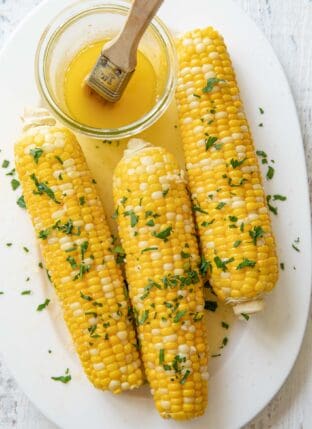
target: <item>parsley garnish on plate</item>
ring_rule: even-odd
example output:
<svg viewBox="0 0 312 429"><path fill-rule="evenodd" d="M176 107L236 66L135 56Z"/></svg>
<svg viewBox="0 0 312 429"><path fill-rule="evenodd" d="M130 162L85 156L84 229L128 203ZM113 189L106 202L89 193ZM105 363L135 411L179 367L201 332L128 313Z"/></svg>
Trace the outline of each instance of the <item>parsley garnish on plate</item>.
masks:
<svg viewBox="0 0 312 429"><path fill-rule="evenodd" d="M202 90L205 93L210 93L218 83L225 82L225 80L213 77L208 79L206 85Z"/></svg>
<svg viewBox="0 0 312 429"><path fill-rule="evenodd" d="M39 162L39 160L43 153L43 150L39 148L35 148L30 150L30 154L34 159L35 163L38 164Z"/></svg>
<svg viewBox="0 0 312 429"><path fill-rule="evenodd" d="M44 301L45 302L41 304L37 307L37 311L40 312L44 310L49 304L50 303L50 299L47 299Z"/></svg>
<svg viewBox="0 0 312 429"><path fill-rule="evenodd" d="M51 377L52 380L60 382L64 384L66 384L70 382L72 378L70 374L69 373L69 369L67 368L64 376L61 376Z"/></svg>

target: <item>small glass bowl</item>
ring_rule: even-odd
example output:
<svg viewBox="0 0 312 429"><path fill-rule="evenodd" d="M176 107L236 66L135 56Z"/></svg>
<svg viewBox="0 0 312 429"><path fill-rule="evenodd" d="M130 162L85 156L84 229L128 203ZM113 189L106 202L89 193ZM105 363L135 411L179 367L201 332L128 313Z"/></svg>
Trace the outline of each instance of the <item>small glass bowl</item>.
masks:
<svg viewBox="0 0 312 429"><path fill-rule="evenodd" d="M76 3L65 9L51 22L42 35L37 50L35 64L36 80L39 91L43 99L61 122L75 131L99 139L118 139L127 138L141 132L156 122L167 109L173 97L175 91L177 62L174 41L168 29L159 18L154 18L151 24L142 39L139 48L152 64L157 75L165 76L163 87L153 108L136 121L118 128L95 128L81 123L71 117L66 106L64 95L64 79L67 68L73 58L82 48L91 43L113 37L120 31L126 19L130 6L128 2L117 0L106 1L102 0L89 0Z"/></svg>

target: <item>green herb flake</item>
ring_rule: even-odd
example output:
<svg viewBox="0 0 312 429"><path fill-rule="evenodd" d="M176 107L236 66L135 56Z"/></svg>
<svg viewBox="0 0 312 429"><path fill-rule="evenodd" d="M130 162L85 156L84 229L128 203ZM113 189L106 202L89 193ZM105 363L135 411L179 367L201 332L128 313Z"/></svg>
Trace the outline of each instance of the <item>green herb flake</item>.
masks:
<svg viewBox="0 0 312 429"><path fill-rule="evenodd" d="M222 341L222 347L221 348L225 347L228 343L228 337L224 337Z"/></svg>
<svg viewBox="0 0 312 429"><path fill-rule="evenodd" d="M35 163L38 164L39 162L40 157L41 157L44 152L42 149L38 148L33 148L35 149L31 149L29 153L30 153L30 154L34 159Z"/></svg>
<svg viewBox="0 0 312 429"><path fill-rule="evenodd" d="M6 243L7 248L8 247L10 247L14 244L12 243Z"/></svg>
<svg viewBox="0 0 312 429"><path fill-rule="evenodd" d="M232 222L234 222L234 223L238 221L238 218L235 216L229 216L229 220Z"/></svg>
<svg viewBox="0 0 312 429"><path fill-rule="evenodd" d="M11 182L11 186L13 191L14 191L19 188L20 184L20 182L18 180L14 179L12 179Z"/></svg>
<svg viewBox="0 0 312 429"><path fill-rule="evenodd" d="M16 170L14 167L10 172L6 173L6 176L14 176L16 172Z"/></svg>
<svg viewBox="0 0 312 429"><path fill-rule="evenodd" d="M23 209L26 209L26 205L25 200L23 195L19 197L16 202L19 207Z"/></svg>
<svg viewBox="0 0 312 429"><path fill-rule="evenodd" d="M199 270L200 272L202 277L206 277L207 276L208 272L212 272L212 266L210 261L205 260L205 259L202 255L201 257L201 261L199 265Z"/></svg>
<svg viewBox="0 0 312 429"><path fill-rule="evenodd" d="M23 295L29 295L33 292L30 290L25 290L21 292L21 295L25 296Z"/></svg>
<svg viewBox="0 0 312 429"><path fill-rule="evenodd" d="M256 153L259 157L263 158L267 158L267 154L263 151L261 150L257 150Z"/></svg>
<svg viewBox="0 0 312 429"><path fill-rule="evenodd" d="M146 225L151 227L155 226L155 222L154 219L151 219L147 221L146 224Z"/></svg>
<svg viewBox="0 0 312 429"><path fill-rule="evenodd" d="M177 311L177 312L174 317L173 320L174 323L178 323L185 315L187 312L187 310L180 310L182 311Z"/></svg>
<svg viewBox="0 0 312 429"><path fill-rule="evenodd" d="M82 197L79 197L79 205L81 206L85 205L86 201L84 196L80 196Z"/></svg>
<svg viewBox="0 0 312 429"><path fill-rule="evenodd" d="M50 299L47 299L43 302L45 303L43 303L38 306L36 311L40 312L44 310L49 304L50 303Z"/></svg>
<svg viewBox="0 0 312 429"><path fill-rule="evenodd" d="M248 158L245 158L241 160L233 159L230 160L230 163L233 169L237 169L236 168L241 166L246 160Z"/></svg>
<svg viewBox="0 0 312 429"><path fill-rule="evenodd" d="M27 247L23 246L23 249L25 253L29 253L29 249Z"/></svg>
<svg viewBox="0 0 312 429"><path fill-rule="evenodd" d="M216 219L214 219L210 221L206 221L202 222L201 226L203 227L207 227L213 224L215 220Z"/></svg>
<svg viewBox="0 0 312 429"><path fill-rule="evenodd" d="M263 127L264 126L263 123L259 123L258 125L259 127Z"/></svg>
<svg viewBox="0 0 312 429"><path fill-rule="evenodd" d="M244 232L244 229L245 225L243 221L240 226L240 231L243 232Z"/></svg>
<svg viewBox="0 0 312 429"><path fill-rule="evenodd" d="M209 213L204 210L198 205L193 205L192 208L193 212L197 212L208 215L208 214Z"/></svg>
<svg viewBox="0 0 312 429"><path fill-rule="evenodd" d="M214 312L217 310L218 306L218 305L217 301L205 300L204 308L209 311Z"/></svg>
<svg viewBox="0 0 312 429"><path fill-rule="evenodd" d="M66 384L70 382L72 378L70 374L69 373L69 369L67 369L64 376L51 377L52 380L60 382L64 384Z"/></svg>
<svg viewBox="0 0 312 429"><path fill-rule="evenodd" d="M46 240L48 237L51 231L49 227L48 229L42 230L39 232L38 237L39 238L43 240Z"/></svg>
<svg viewBox="0 0 312 429"><path fill-rule="evenodd" d="M159 364L162 365L164 361L165 355L165 351L164 349L160 349L159 352Z"/></svg>
<svg viewBox="0 0 312 429"><path fill-rule="evenodd" d="M266 176L267 179L270 180L274 177L275 171L275 169L271 166L269 166L268 169Z"/></svg>
<svg viewBox="0 0 312 429"><path fill-rule="evenodd" d="M275 201L277 200L282 201L286 201L287 199L287 197L282 195L276 194L274 195L273 196L273 200Z"/></svg>
<svg viewBox="0 0 312 429"><path fill-rule="evenodd" d="M241 313L241 315L247 322L250 318L250 316L246 313Z"/></svg>
<svg viewBox="0 0 312 429"><path fill-rule="evenodd" d="M253 268L256 264L256 262L248 259L249 258L244 258L242 262L236 267L236 270L240 270L244 268L249 267Z"/></svg>
<svg viewBox="0 0 312 429"><path fill-rule="evenodd" d="M166 197L169 191L169 188L165 190L162 192L163 197Z"/></svg>
<svg viewBox="0 0 312 429"><path fill-rule="evenodd" d="M55 158L62 166L64 162L63 161L61 158L62 157L56 156L55 157Z"/></svg>
<svg viewBox="0 0 312 429"><path fill-rule="evenodd" d="M164 240L164 242L167 242L170 235L172 231L172 226L170 226L168 227L162 231L158 233L154 232L153 233L152 235L157 238Z"/></svg>
<svg viewBox="0 0 312 429"><path fill-rule="evenodd" d="M158 247L150 247L143 249L141 252L141 254L152 251L154 251L158 250Z"/></svg>
<svg viewBox="0 0 312 429"><path fill-rule="evenodd" d="M39 262L38 265L39 268L43 269L43 265L42 262Z"/></svg>
<svg viewBox="0 0 312 429"><path fill-rule="evenodd" d="M124 214L124 216L130 216L130 224L133 229L138 223L139 219L139 218L134 212L134 211L130 210L132 211L126 211Z"/></svg>
<svg viewBox="0 0 312 429"><path fill-rule="evenodd" d="M260 114L264 114L264 109L261 107L259 107L259 110Z"/></svg>
<svg viewBox="0 0 312 429"><path fill-rule="evenodd" d="M2 164L2 168L4 168L4 169L9 167L10 163L11 162L7 160L3 160Z"/></svg>
<svg viewBox="0 0 312 429"><path fill-rule="evenodd" d="M190 253L185 252L182 250L180 254L182 259L186 259L190 258L191 254L190 256Z"/></svg>
<svg viewBox="0 0 312 429"><path fill-rule="evenodd" d="M216 207L217 210L220 210L226 206L226 203L224 202L220 202Z"/></svg>
<svg viewBox="0 0 312 429"><path fill-rule="evenodd" d="M271 194L266 196L267 205L269 209L274 215L278 215L278 208L273 206L270 202L272 198Z"/></svg>
<svg viewBox="0 0 312 429"><path fill-rule="evenodd" d="M78 265L76 261L72 256L68 256L66 260L74 270L75 269L79 266Z"/></svg>
<svg viewBox="0 0 312 429"><path fill-rule="evenodd" d="M45 194L57 204L61 204L56 198L54 193L51 188L48 187L47 184L42 182L40 183L35 175L36 174L31 174L30 177L33 181L36 187L36 190L32 192L36 195L41 195Z"/></svg>
<svg viewBox="0 0 312 429"><path fill-rule="evenodd" d="M184 385L187 379L190 374L191 373L189 369L187 369L184 374L181 380L180 379L180 384L183 385Z"/></svg>
<svg viewBox="0 0 312 429"><path fill-rule="evenodd" d="M252 239L254 245L257 245L257 241L258 239L263 237L264 235L264 231L261 226L255 226L251 231L250 229L249 234Z"/></svg>
<svg viewBox="0 0 312 429"><path fill-rule="evenodd" d="M229 324L223 321L221 323L222 328L227 329L228 331L229 328Z"/></svg>
<svg viewBox="0 0 312 429"><path fill-rule="evenodd" d="M292 247L296 252L300 252L300 249L294 244L292 244Z"/></svg>
<svg viewBox="0 0 312 429"><path fill-rule="evenodd" d="M214 146L218 139L217 137L213 136L209 136L206 141L205 144L205 150L207 151Z"/></svg>
<svg viewBox="0 0 312 429"><path fill-rule="evenodd" d="M285 268L285 265L282 261L280 264L281 271L282 270L286 269Z"/></svg>
<svg viewBox="0 0 312 429"><path fill-rule="evenodd" d="M85 300L90 302L93 301L93 298L90 296L83 294L81 290L80 293L80 297Z"/></svg>
<svg viewBox="0 0 312 429"><path fill-rule="evenodd" d="M138 323L140 324L138 325L142 325L145 324L146 320L147 321L149 314L149 310L144 310L140 319Z"/></svg>
<svg viewBox="0 0 312 429"><path fill-rule="evenodd" d="M209 78L207 81L206 86L202 89L203 93L210 93L218 83L225 82L223 79L221 79L213 77L214 78Z"/></svg>
<svg viewBox="0 0 312 429"><path fill-rule="evenodd" d="M234 261L234 259L233 257L229 259L222 260L219 256L216 256L214 259L215 265L216 263L217 268L222 269L223 272L227 271L227 267L226 265Z"/></svg>
<svg viewBox="0 0 312 429"><path fill-rule="evenodd" d="M242 242L241 240L238 240L234 242L233 247L235 248L239 247Z"/></svg>

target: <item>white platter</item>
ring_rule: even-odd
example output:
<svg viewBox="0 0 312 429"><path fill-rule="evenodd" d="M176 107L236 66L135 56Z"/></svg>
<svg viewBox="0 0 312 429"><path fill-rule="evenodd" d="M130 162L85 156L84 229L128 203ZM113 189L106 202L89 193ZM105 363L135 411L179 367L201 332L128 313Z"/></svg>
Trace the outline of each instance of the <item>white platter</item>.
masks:
<svg viewBox="0 0 312 429"><path fill-rule="evenodd" d="M265 184L267 193L288 195L287 201L279 204L279 215L273 219L280 260L285 262L285 270L281 274L278 286L268 299L265 311L245 324L237 323L231 334L231 341L222 360L211 362L210 404L204 417L192 422L178 424L172 421L163 421L158 417L147 389L115 397L92 388L83 374L65 329L54 293L38 263L40 257L30 223L25 213L16 206L17 192L12 192L9 179L1 168L0 177L0 259L1 263L0 310L0 348L16 379L32 401L43 413L60 427L68 429L103 429L174 428L181 427L190 428L234 429L241 427L256 415L273 397L286 379L297 357L304 333L309 305L311 272L310 219L307 180L301 135L294 103L282 69L270 45L261 33L236 5L229 0L167 0L159 14L172 29L179 32L201 26L213 25L224 35L233 59L250 123L258 148L266 151L275 162L276 173L273 180ZM13 160L13 143L20 131L20 116L25 105L37 104L38 98L34 80L33 64L35 49L40 35L52 17L72 0L51 0L43 3L21 24L0 56L0 159ZM63 374L66 368L70 368L73 379L68 385L52 382L50 376ZM47 296L53 300L47 311L39 313L34 310ZM291 247L296 237L300 237L300 254ZM20 291L31 288L34 292L30 297L21 297ZM264 107L266 114L260 117L258 106ZM31 250L27 255L23 250L24 244ZM5 247L7 242L13 242L12 248ZM24 280L31 276L31 286ZM264 128L258 127L259 122L264 122Z"/></svg>

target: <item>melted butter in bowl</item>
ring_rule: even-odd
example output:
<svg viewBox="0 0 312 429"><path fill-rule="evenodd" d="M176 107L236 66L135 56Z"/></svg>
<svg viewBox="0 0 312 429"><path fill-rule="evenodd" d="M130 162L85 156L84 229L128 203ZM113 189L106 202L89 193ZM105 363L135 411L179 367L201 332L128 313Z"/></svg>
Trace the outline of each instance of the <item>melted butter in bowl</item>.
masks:
<svg viewBox="0 0 312 429"><path fill-rule="evenodd" d="M140 51L138 53L138 61L136 69L120 101L113 103L108 102L94 92L86 85L85 80L99 57L103 46L107 41L99 41L86 46L74 57L69 65L65 74L64 91L64 97L66 106L70 115L77 121L89 126L97 128L117 128L125 126L138 120L154 107L164 86L165 76L156 75L154 68L148 58Z"/></svg>

